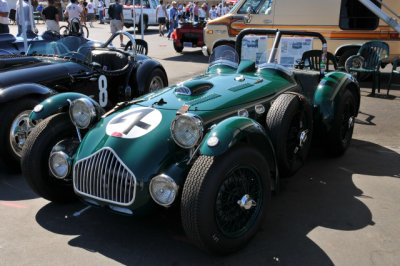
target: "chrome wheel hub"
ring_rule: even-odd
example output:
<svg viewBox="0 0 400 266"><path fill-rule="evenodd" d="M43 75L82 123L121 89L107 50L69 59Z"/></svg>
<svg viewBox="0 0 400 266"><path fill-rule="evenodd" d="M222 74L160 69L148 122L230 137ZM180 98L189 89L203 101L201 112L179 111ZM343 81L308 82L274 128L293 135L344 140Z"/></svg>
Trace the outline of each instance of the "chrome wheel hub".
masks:
<svg viewBox="0 0 400 266"><path fill-rule="evenodd" d="M304 130L300 132L299 139L299 146L300 148L303 147L303 146L306 142L308 138L308 134L309 130L307 129L308 130Z"/></svg>
<svg viewBox="0 0 400 266"><path fill-rule="evenodd" d="M26 110L18 115L13 122L11 126L10 133L10 144L14 153L20 158L21 154L22 148L28 136L35 126L35 125L29 118L29 116L31 112L31 110Z"/></svg>
<svg viewBox="0 0 400 266"><path fill-rule="evenodd" d="M157 76L153 77L150 83L149 90L151 92L157 91L158 90L162 88L163 88L163 81L161 77L160 76Z"/></svg>
<svg viewBox="0 0 400 266"><path fill-rule="evenodd" d="M350 129L354 127L354 122L355 120L353 116L351 116L348 121L348 128Z"/></svg>
<svg viewBox="0 0 400 266"><path fill-rule="evenodd" d="M238 205L243 209L248 210L257 205L255 201L247 194L245 194L241 199L237 201Z"/></svg>

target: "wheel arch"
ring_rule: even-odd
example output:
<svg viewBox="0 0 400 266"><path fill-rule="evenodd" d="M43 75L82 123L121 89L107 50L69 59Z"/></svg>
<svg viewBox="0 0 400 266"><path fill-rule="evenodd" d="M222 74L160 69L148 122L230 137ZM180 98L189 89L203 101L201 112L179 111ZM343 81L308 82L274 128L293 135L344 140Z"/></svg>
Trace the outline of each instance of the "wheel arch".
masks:
<svg viewBox="0 0 400 266"><path fill-rule="evenodd" d="M217 47L221 45L233 45L231 46L235 47L235 40L233 39L219 39L214 42L212 47L210 55L211 53L212 55L213 50Z"/></svg>
<svg viewBox="0 0 400 266"><path fill-rule="evenodd" d="M213 128L205 137L200 145L200 153L209 156L218 156L223 154L240 144L250 145L258 150L266 159L270 165L271 176L274 180L274 188L277 192L279 188L279 181L276 157L272 142L270 138L262 126L252 119L243 117L232 117L222 121ZM207 144L208 140L213 137L218 137L218 144L212 147Z"/></svg>
<svg viewBox="0 0 400 266"><path fill-rule="evenodd" d="M159 69L165 74L166 80L166 86L168 86L168 77L166 72L164 68L160 63L156 61L151 59L147 59L140 62L140 63L136 70L135 77L136 77L133 86L139 93L143 93L144 92L146 88L145 88L147 80L150 76L153 70L158 68Z"/></svg>
<svg viewBox="0 0 400 266"><path fill-rule="evenodd" d="M5 88L2 90L0 90L0 103L4 103L12 101L23 98L29 96L29 97L34 96L44 97L48 97L55 94L56 93L55 91L44 86L39 84L31 83L22 83L24 84L19 84L15 85Z"/></svg>
<svg viewBox="0 0 400 266"><path fill-rule="evenodd" d="M31 116L30 114L30 119L34 120L43 119L49 117L49 116L57 113L62 112L67 110L69 106L69 100L72 101L79 98L85 98L93 102L96 102L88 96L80 93L66 92L67 93L62 93L54 95L46 99L39 104L43 108L32 111Z"/></svg>
<svg viewBox="0 0 400 266"><path fill-rule="evenodd" d="M354 43L352 44L347 44L339 46L335 51L335 56L336 58L340 58L340 56L342 56L345 51L351 49L359 49L362 45L363 44Z"/></svg>
<svg viewBox="0 0 400 266"><path fill-rule="evenodd" d="M314 112L314 124L315 132L329 132L332 126L333 121L336 110L338 107L341 98L345 91L348 90L353 94L356 100L357 108L357 115L359 110L361 97L360 94L360 88L359 84L350 74L342 72L331 72L324 76L319 83L318 88L314 95L313 104Z"/></svg>

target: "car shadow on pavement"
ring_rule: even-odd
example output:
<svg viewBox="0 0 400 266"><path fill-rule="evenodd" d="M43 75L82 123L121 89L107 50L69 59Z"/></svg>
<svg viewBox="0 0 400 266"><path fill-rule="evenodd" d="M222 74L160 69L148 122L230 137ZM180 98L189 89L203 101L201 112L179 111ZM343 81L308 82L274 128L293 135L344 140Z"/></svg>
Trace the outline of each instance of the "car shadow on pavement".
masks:
<svg viewBox="0 0 400 266"><path fill-rule="evenodd" d="M20 173L15 173L11 171L6 167L2 161L0 161L0 201L16 201L32 199L39 198L31 189L28 185L25 180Z"/></svg>
<svg viewBox="0 0 400 266"><path fill-rule="evenodd" d="M202 50L194 51L184 51L181 53L176 53L175 51L173 52L177 55L169 57L162 59L168 61L186 62L190 62L192 61L198 63L207 63L209 62L209 58L203 55L201 51Z"/></svg>
<svg viewBox="0 0 400 266"><path fill-rule="evenodd" d="M281 193L272 197L272 206L262 229L246 248L228 256L222 257L211 256L196 248L186 237L180 223L179 210L162 211L147 217L129 217L111 213L93 207L77 216L73 216L74 212L84 208L85 204L79 203L60 206L52 203L48 204L38 211L36 218L37 223L47 230L57 234L78 236L69 241L69 245L99 253L120 263L126 264L201 265L244 265L250 262L254 265L286 264L305 265L330 265L334 263L326 252L315 242L309 238L309 233L318 227L327 228L340 231L351 231L374 225L371 210L357 198L373 199L354 185L352 178L353 174L362 175L398 177L400 172L400 154L373 143L357 140L353 140L350 148L344 156L332 159L324 156L322 151L313 151L305 166L293 177L282 181Z"/></svg>

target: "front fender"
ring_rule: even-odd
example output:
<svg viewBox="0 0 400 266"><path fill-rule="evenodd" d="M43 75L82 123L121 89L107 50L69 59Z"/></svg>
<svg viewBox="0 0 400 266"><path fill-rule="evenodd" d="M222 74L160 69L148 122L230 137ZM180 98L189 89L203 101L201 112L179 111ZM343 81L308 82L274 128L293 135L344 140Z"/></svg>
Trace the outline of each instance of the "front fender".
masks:
<svg viewBox="0 0 400 266"><path fill-rule="evenodd" d="M60 93L48 98L43 101L32 111L30 115L30 119L35 120L42 119L66 109L70 106L68 100L72 101L79 98L86 98L93 102L95 102L95 101L86 95L78 93L71 92L68 92L64 93ZM41 108L37 108L38 106L42 106Z"/></svg>
<svg viewBox="0 0 400 266"><path fill-rule="evenodd" d="M200 153L209 156L218 156L226 152L237 144L240 143L245 143L253 146L259 150L263 154L270 165L271 175L275 180L275 190L278 191L278 184L279 184L276 158L274 149L270 138L261 125L249 118L241 117L232 117L222 121L211 130L205 137L200 145ZM212 137L218 137L219 142L216 146L210 147L206 142Z"/></svg>
<svg viewBox="0 0 400 266"><path fill-rule="evenodd" d="M313 104L314 112L314 119L315 123L319 130L323 130L326 132L328 132L332 126L336 110L340 102L340 100L345 90L350 90L353 94L356 99L357 107L357 114L359 109L360 101L360 90L358 82L350 74L343 72L332 72L327 74L322 78L314 95Z"/></svg>
<svg viewBox="0 0 400 266"><path fill-rule="evenodd" d="M142 61L141 61L139 65L136 70L136 77L135 82L136 80L135 88L141 93L143 93L146 89L146 81L149 79L152 72L154 68L160 68L164 73L167 78L166 70L165 72L165 70L160 63L154 60L150 59L146 59ZM168 79L167 82L166 86L168 86Z"/></svg>
<svg viewBox="0 0 400 266"><path fill-rule="evenodd" d="M56 92L42 85L33 83L23 83L21 84L15 85L7 87L3 89L0 89L0 103L3 103L15 100L26 96L33 95L38 95L42 96L47 97L56 93Z"/></svg>

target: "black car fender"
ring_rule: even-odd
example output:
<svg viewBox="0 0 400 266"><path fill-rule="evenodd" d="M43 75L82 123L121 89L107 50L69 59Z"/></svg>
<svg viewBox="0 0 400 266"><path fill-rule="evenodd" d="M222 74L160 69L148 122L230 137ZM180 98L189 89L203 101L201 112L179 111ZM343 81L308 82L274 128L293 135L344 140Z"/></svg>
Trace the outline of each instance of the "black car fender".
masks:
<svg viewBox="0 0 400 266"><path fill-rule="evenodd" d="M271 175L275 180L275 190L278 190L278 183L279 185L277 164L274 147L270 138L262 126L254 120L249 118L236 116L225 119L212 128L202 141L200 145L200 153L209 156L218 156L223 154L238 144L243 143L247 145L250 145L260 151L265 157L271 170Z"/></svg>
<svg viewBox="0 0 400 266"><path fill-rule="evenodd" d="M0 103L4 103L16 100L23 97L37 95L43 98L46 98L56 93L55 91L42 85L34 83L24 83L16 85L15 85L0 89Z"/></svg>
<svg viewBox="0 0 400 266"><path fill-rule="evenodd" d="M150 59L144 59L146 60L139 61L136 67L135 72L135 77L136 77L134 81L135 83L133 87L141 94L145 92L146 92L146 85L149 78L153 70L157 68L161 69L164 73L166 77L167 76L166 72L162 65L158 62L154 60ZM168 80L165 82L167 82L166 86L168 86Z"/></svg>

